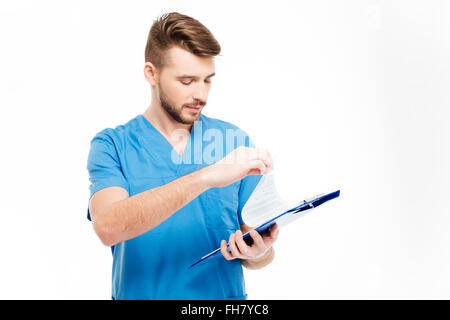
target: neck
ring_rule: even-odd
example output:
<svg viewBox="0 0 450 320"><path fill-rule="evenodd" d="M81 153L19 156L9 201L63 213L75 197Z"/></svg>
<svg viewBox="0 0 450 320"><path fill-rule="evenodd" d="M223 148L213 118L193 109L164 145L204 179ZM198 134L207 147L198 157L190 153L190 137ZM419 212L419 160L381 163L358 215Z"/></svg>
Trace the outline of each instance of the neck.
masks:
<svg viewBox="0 0 450 320"><path fill-rule="evenodd" d="M177 121L172 118L162 107L159 103L152 101L151 105L147 109L143 114L144 117L157 129L166 137L170 137L175 130L182 129L186 130L190 133L193 124L184 124Z"/></svg>

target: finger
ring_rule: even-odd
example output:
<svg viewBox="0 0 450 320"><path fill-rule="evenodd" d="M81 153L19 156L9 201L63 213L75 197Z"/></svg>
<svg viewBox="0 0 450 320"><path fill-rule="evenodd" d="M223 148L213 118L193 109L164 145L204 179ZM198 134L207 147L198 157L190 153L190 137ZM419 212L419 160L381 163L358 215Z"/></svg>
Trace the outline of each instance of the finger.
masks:
<svg viewBox="0 0 450 320"><path fill-rule="evenodd" d="M231 250L231 252L234 258L241 258L242 256L241 252L238 249L235 242L235 234L231 234L230 237L229 242L229 246Z"/></svg>
<svg viewBox="0 0 450 320"><path fill-rule="evenodd" d="M256 159L252 160L247 163L248 167L248 174L254 174L258 175L263 174L265 173L266 167L263 161L259 159Z"/></svg>
<svg viewBox="0 0 450 320"><path fill-rule="evenodd" d="M272 156L268 150L267 153L269 163L268 172L272 171L274 168L274 161Z"/></svg>
<svg viewBox="0 0 450 320"><path fill-rule="evenodd" d="M277 240L279 232L279 229L277 224L273 224L270 229L270 233L268 236L264 237L264 241L267 246L269 246L271 245Z"/></svg>
<svg viewBox="0 0 450 320"><path fill-rule="evenodd" d="M262 160L267 168L270 169L271 169L273 165L273 161L269 151L265 148L259 148L258 151L258 158Z"/></svg>
<svg viewBox="0 0 450 320"><path fill-rule="evenodd" d="M227 242L224 240L221 241L221 247L220 245L221 252L226 260L230 260L234 259L233 257L227 249Z"/></svg>
<svg viewBox="0 0 450 320"><path fill-rule="evenodd" d="M239 231L236 231L236 238L235 236L237 247L238 245L239 250L243 255L248 256L249 256L251 252L251 248L245 243L241 230L237 230Z"/></svg>
<svg viewBox="0 0 450 320"><path fill-rule="evenodd" d="M266 246L262 237L256 230L251 230L250 232L250 236L251 236L254 242L254 245L259 248L261 249L265 249Z"/></svg>
<svg viewBox="0 0 450 320"><path fill-rule="evenodd" d="M279 228L277 224L275 223L271 228L270 237L276 240L278 238L279 232Z"/></svg>

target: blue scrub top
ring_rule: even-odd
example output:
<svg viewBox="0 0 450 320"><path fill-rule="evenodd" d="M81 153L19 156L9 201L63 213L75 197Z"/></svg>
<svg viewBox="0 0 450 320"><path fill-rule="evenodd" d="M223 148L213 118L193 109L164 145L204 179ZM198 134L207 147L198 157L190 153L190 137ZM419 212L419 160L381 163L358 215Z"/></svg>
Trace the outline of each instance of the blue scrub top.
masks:
<svg viewBox="0 0 450 320"><path fill-rule="evenodd" d="M112 280L112 299L247 299L241 261L237 259L229 261L222 257L198 265L190 269L188 267L202 256L219 247L222 239L228 240L230 234L238 230L243 223L240 212L262 175L250 175L241 180L222 188L212 188L206 191L180 209L158 226L139 236L111 247L113 257ZM119 186L127 190L131 196L168 183L180 177L209 165L221 159L238 146L254 146L246 133L234 125L224 121L208 117L202 114L199 119L193 126L183 156L179 155L165 138L143 115L139 115L123 125L101 131L92 139L87 166L90 178L90 197L97 191L107 187ZM88 220L90 216L88 208Z"/></svg>

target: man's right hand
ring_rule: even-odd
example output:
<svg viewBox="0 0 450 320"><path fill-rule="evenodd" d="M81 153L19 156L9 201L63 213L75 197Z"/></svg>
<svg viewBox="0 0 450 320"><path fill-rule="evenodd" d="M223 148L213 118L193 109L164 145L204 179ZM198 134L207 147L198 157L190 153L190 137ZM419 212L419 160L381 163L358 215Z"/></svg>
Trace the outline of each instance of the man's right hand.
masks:
<svg viewBox="0 0 450 320"><path fill-rule="evenodd" d="M214 164L202 169L204 173L203 179L209 187L224 187L232 183L242 179L249 175L254 175L265 174L273 170L273 160L268 150L264 148L250 148L241 146L232 151L225 157Z"/></svg>

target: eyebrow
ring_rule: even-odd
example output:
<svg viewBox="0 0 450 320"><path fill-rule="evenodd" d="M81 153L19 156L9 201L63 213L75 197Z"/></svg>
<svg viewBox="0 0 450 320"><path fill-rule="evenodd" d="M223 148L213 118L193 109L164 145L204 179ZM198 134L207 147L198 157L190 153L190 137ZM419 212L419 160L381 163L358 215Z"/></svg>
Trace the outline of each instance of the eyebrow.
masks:
<svg viewBox="0 0 450 320"><path fill-rule="evenodd" d="M198 76L190 75L181 75L183 76L178 76L177 79L196 79L200 78ZM211 74L206 77L207 78L211 77L215 75L215 72Z"/></svg>

